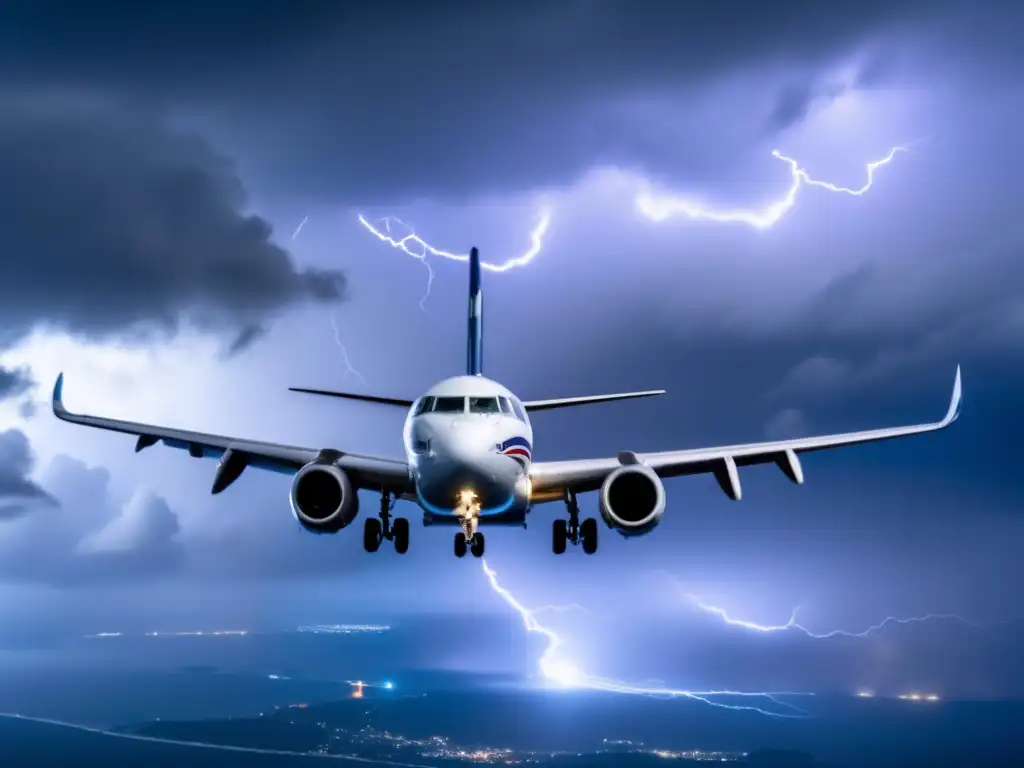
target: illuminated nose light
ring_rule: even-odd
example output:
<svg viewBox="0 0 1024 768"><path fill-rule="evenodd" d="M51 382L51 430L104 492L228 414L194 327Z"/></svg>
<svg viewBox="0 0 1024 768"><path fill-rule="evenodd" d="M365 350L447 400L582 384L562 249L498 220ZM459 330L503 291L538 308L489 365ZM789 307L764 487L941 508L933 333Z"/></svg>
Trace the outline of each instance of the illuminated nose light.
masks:
<svg viewBox="0 0 1024 768"><path fill-rule="evenodd" d="M478 495L471 489L465 488L460 490L457 497L459 506L472 506Z"/></svg>

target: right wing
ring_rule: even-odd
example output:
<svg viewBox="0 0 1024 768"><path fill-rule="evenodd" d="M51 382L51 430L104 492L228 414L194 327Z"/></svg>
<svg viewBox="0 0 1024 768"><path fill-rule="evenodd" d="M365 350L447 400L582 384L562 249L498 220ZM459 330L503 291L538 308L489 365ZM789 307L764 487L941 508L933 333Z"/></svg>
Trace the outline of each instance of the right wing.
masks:
<svg viewBox="0 0 1024 768"><path fill-rule="evenodd" d="M63 374L59 374L54 388L52 400L53 414L62 421L137 436L136 452L161 442L170 447L187 450L192 457L221 459L212 487L212 494L221 492L237 479L247 466L288 474L319 458L329 459L348 474L356 488L380 490L386 488L397 493L406 493L412 490L406 461L343 452L331 449L315 449L248 440L74 413L65 408L62 400Z"/></svg>
<svg viewBox="0 0 1024 768"><path fill-rule="evenodd" d="M951 399L945 416L937 422L840 434L747 444L648 453L620 452L617 457L532 463L530 473L533 494L538 502L562 499L567 491L586 492L598 489L609 474L625 465L642 464L663 478L705 473L713 474L727 495L737 500L742 496L737 467L771 463L776 463L793 482L803 484L803 472L797 455L803 453L897 438L940 430L954 422L960 414L962 391L960 369L958 365Z"/></svg>

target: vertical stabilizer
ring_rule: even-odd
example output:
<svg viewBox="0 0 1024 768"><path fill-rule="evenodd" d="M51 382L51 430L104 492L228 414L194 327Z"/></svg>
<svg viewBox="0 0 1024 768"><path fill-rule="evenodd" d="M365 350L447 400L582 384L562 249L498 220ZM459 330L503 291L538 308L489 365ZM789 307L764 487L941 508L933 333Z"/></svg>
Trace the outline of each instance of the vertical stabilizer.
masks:
<svg viewBox="0 0 1024 768"><path fill-rule="evenodd" d="M470 252L469 258L470 274L468 324L467 375L482 375L483 318L482 311L481 274L479 252L477 248L473 247Z"/></svg>

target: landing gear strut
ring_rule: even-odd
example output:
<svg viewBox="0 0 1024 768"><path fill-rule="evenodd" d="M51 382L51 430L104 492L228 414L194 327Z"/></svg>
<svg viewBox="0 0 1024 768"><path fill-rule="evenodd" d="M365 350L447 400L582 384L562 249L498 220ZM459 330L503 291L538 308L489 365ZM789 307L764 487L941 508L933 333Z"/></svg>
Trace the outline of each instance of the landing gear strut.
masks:
<svg viewBox="0 0 1024 768"><path fill-rule="evenodd" d="M579 508L575 493L567 490L565 498L568 514L568 520L562 519L553 522L552 551L556 554L564 554L568 543L575 545L581 544L585 553L589 555L596 553L598 541L598 528L596 518L587 518L580 522L579 517Z"/></svg>
<svg viewBox="0 0 1024 768"><path fill-rule="evenodd" d="M367 518L364 522L364 549L368 552L377 552L383 540L393 541L396 553L403 554L407 552L409 544L409 524L406 518L398 517L392 518L391 513L397 500L397 496L392 502L390 492L386 489L382 491L380 510L378 518Z"/></svg>

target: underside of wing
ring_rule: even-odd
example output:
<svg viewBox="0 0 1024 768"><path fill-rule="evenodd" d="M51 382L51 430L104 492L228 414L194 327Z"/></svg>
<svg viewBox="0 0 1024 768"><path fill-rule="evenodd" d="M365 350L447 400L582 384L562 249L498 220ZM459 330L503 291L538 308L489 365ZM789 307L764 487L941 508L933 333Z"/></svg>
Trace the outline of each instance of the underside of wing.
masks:
<svg viewBox="0 0 1024 768"><path fill-rule="evenodd" d="M404 461L338 451L285 445L139 423L70 412L63 404L63 374L59 374L54 388L52 403L53 414L62 421L136 436L136 453L159 442L170 447L186 450L192 458L219 458L220 462L211 492L219 493L236 480L248 466L291 475L314 460L329 460L349 474L357 488L379 489L385 487L401 493L409 490L408 468Z"/></svg>
<svg viewBox="0 0 1024 768"><path fill-rule="evenodd" d="M532 489L540 499L555 498L563 491L585 492L599 488L607 476L621 467L634 465L648 468L662 478L701 473L712 473L730 498L738 499L743 496L736 468L758 464L775 463L794 483L803 484L803 471L798 456L803 453L892 439L941 430L954 422L959 416L962 397L961 373L957 366L952 396L945 416L938 422L797 439L653 453L622 452L615 458L534 463L531 469Z"/></svg>

